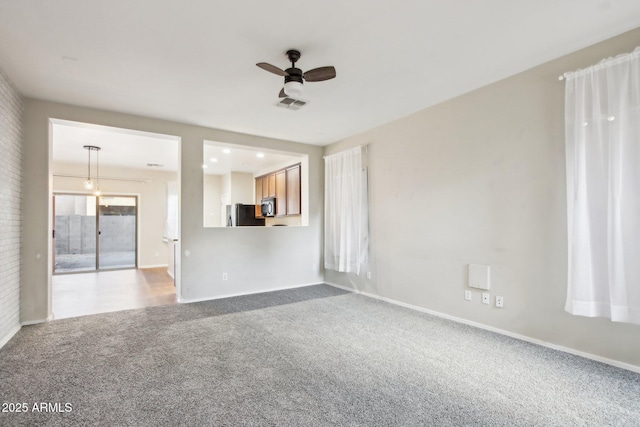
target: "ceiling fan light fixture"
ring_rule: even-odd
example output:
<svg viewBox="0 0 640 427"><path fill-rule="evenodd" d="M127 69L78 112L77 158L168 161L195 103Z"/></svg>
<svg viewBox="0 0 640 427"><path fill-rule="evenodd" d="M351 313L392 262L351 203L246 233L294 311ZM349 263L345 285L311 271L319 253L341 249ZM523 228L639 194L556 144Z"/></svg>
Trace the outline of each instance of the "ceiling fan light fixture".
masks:
<svg viewBox="0 0 640 427"><path fill-rule="evenodd" d="M302 83L297 81L287 81L284 86L284 90L285 94L292 98L297 99L302 95Z"/></svg>

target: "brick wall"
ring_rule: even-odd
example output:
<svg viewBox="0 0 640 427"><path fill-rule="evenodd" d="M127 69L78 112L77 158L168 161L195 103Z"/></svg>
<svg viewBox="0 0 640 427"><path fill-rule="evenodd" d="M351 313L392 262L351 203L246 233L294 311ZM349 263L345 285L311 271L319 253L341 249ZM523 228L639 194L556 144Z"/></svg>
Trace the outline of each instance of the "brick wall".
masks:
<svg viewBox="0 0 640 427"><path fill-rule="evenodd" d="M20 257L21 235L21 200L22 168L21 164L22 156L22 118L23 106L21 96L6 75L0 69L0 201L0 268L0 347L5 344L20 327L19 318L20 306L19 301L21 261Z"/></svg>

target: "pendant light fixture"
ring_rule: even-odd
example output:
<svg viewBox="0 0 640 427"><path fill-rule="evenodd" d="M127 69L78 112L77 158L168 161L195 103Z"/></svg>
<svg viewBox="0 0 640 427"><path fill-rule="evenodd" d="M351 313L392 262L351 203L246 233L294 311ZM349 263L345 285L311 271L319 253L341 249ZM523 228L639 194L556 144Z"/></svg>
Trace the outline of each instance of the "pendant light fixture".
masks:
<svg viewBox="0 0 640 427"><path fill-rule="evenodd" d="M96 188L94 192L94 195L99 197L102 193L100 188L99 169L99 153L101 148L99 147L94 147L97 148L96 153Z"/></svg>
<svg viewBox="0 0 640 427"><path fill-rule="evenodd" d="M89 190L93 189L94 185L92 180L91 179L91 152L93 148L93 146L86 145L83 148L87 149L88 153L88 169L87 178L84 182L84 189Z"/></svg>
<svg viewBox="0 0 640 427"><path fill-rule="evenodd" d="M99 152L101 149L101 147L89 145L86 145L82 147L88 150L88 169L87 178L84 182L84 187L86 190L90 190L94 189L94 185L96 188L94 193L97 197L101 194L99 186ZM96 184L91 178L91 152L96 150L96 163L97 169L96 180Z"/></svg>

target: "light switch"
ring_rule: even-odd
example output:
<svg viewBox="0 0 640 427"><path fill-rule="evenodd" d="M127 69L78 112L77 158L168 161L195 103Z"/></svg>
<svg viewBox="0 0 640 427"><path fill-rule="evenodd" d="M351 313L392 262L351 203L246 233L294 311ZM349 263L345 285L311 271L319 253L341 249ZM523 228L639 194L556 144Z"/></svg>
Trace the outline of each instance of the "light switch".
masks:
<svg viewBox="0 0 640 427"><path fill-rule="evenodd" d="M489 290L490 288L490 267L484 265L468 264L468 286L473 288Z"/></svg>

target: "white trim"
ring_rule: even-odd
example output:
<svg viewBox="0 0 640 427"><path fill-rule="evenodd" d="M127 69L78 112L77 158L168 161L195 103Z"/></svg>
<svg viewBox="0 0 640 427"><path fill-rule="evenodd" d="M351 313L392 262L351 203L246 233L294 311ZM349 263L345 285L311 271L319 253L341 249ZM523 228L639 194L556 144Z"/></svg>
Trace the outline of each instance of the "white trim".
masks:
<svg viewBox="0 0 640 427"><path fill-rule="evenodd" d="M325 282L325 284L344 290L383 301L393 304L446 319L493 332L531 343L596 361L634 372L640 373L640 366L634 365L600 356L551 343L541 340L483 324L465 319L431 310L421 307L405 303L385 297L380 296L333 283Z"/></svg>
<svg viewBox="0 0 640 427"><path fill-rule="evenodd" d="M51 314L48 318L44 319L33 320L29 321L25 321L21 322L22 327L23 326L27 326L32 325L45 323L50 321L54 319L54 316L52 315Z"/></svg>
<svg viewBox="0 0 640 427"><path fill-rule="evenodd" d="M233 297L251 295L272 292L305 287L325 284L323 281L318 283L314 283L295 285L288 286L270 289L253 292L246 292L230 294L212 297L208 297L193 299L182 299L178 302L183 303L191 303L207 301L229 298Z"/></svg>
<svg viewBox="0 0 640 427"><path fill-rule="evenodd" d="M21 329L21 325L18 325L15 327L7 334L1 339L0 340L0 348L2 348L17 332Z"/></svg>
<svg viewBox="0 0 640 427"><path fill-rule="evenodd" d="M168 264L159 264L155 265L151 265L139 266L138 269L143 269L156 268L160 268L167 267L168 269Z"/></svg>

